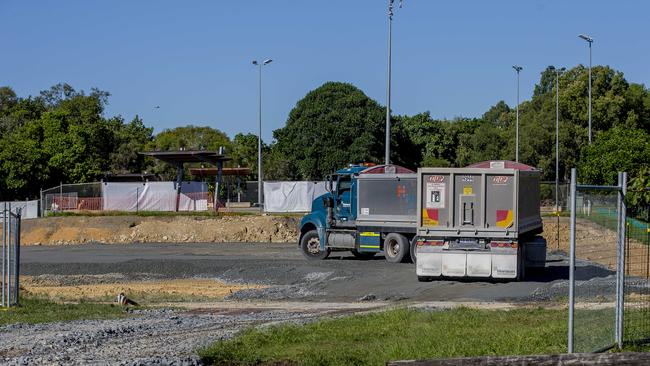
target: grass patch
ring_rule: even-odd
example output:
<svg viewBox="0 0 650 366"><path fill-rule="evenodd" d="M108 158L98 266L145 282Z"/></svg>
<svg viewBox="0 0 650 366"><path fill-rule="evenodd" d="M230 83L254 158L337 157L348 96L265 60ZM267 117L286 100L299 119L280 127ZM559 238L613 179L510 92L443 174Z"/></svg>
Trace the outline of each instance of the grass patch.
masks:
<svg viewBox="0 0 650 366"><path fill-rule="evenodd" d="M83 319L106 319L123 317L128 315L118 306L107 304L82 303L74 304L62 304L39 298L21 297L19 306L6 309L0 309L0 325L4 325L14 323L30 323L28 324L62 321L69 321Z"/></svg>
<svg viewBox="0 0 650 366"><path fill-rule="evenodd" d="M198 351L205 363L219 365L293 364L308 365L383 365L389 360L492 355L541 354L566 352L567 310L526 309L509 311L485 311L462 308L448 311L426 311L402 309L372 314L320 321L302 326L282 325L259 330L249 330L230 340L218 342L207 348Z"/></svg>

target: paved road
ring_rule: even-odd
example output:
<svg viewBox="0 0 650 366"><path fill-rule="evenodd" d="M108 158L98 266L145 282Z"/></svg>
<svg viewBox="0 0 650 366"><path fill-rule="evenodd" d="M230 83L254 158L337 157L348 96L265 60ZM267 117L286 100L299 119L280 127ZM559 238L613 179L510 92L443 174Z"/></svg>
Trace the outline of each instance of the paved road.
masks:
<svg viewBox="0 0 650 366"><path fill-rule="evenodd" d="M327 260L314 262L305 260L294 244L234 244L144 244L116 245L42 246L26 247L22 250L22 273L26 275L56 274L63 275L121 273L132 279L155 278L165 279L201 277L216 278L228 281L273 285L267 289L241 292L234 295L232 299L331 301L337 302L355 301L363 298L381 300L446 301L528 301L543 300L564 295L567 288L568 264L565 257L560 255L550 255L546 270L523 282L459 281L438 281L423 283L417 281L413 264L389 264L379 255L373 260L358 260L345 252L335 253ZM611 272L586 262L583 266L583 271L591 276L607 277Z"/></svg>

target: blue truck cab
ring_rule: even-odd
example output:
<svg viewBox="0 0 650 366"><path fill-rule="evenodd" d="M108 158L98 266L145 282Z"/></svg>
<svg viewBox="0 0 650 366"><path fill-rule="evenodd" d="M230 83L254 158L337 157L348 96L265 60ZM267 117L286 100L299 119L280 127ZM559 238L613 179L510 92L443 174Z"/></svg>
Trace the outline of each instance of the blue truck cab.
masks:
<svg viewBox="0 0 650 366"><path fill-rule="evenodd" d="M416 230L416 174L408 169L393 165L370 166L366 165L351 165L329 176L327 180L327 192L313 200L310 213L303 217L300 224L299 245L304 256L311 260L326 259L332 251L350 251L358 258L369 258L383 251L387 260L393 262L401 262L409 259L411 255L411 242Z"/></svg>

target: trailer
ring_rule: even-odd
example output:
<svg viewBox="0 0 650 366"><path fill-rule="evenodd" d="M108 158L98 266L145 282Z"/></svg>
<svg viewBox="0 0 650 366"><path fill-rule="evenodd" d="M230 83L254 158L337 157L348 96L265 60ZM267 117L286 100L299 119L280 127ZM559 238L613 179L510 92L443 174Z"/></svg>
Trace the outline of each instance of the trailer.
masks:
<svg viewBox="0 0 650 366"><path fill-rule="evenodd" d="M418 208L415 252L417 257L416 274L421 282L443 277L461 277L511 279L523 279L527 268L544 268L546 259L546 241L539 234L543 231L540 210L540 171L527 165L506 161L495 161L482 163L466 168L419 168L417 175L417 204Z"/></svg>
<svg viewBox="0 0 650 366"><path fill-rule="evenodd" d="M333 251L349 250L358 258L368 258L382 252L389 262L401 262L409 260L413 248L411 244L416 232L417 206L417 176L415 172L396 165L369 166L365 165L351 165L328 177L328 192L312 201L312 211L301 220L299 245L304 256L308 259L324 259Z"/></svg>

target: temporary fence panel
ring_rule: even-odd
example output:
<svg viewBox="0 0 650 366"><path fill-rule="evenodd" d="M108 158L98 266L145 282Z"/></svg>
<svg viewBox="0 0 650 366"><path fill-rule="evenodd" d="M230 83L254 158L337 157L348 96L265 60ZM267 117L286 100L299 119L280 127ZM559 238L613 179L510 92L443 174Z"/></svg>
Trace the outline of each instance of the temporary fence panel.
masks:
<svg viewBox="0 0 650 366"><path fill-rule="evenodd" d="M1 262L2 270L2 276L0 280L0 307L7 307L19 304L19 292L20 286L19 282L20 252L20 219L21 221L20 211L15 212L9 204L3 203L0 207L0 222L2 230L1 238L2 242Z"/></svg>
<svg viewBox="0 0 650 366"><path fill-rule="evenodd" d="M181 186L181 194L179 198L179 211L208 211L208 188L207 183L201 182L183 182Z"/></svg>
<svg viewBox="0 0 650 366"><path fill-rule="evenodd" d="M174 182L168 182L127 183L119 182L106 182L102 186L103 210L112 211L175 211L177 194Z"/></svg>
<svg viewBox="0 0 650 366"><path fill-rule="evenodd" d="M4 202L0 202L0 209L4 207L5 203L9 207L11 207L11 211L15 214L20 213L22 219L30 219L39 217L39 200L33 200L29 201L20 201Z"/></svg>
<svg viewBox="0 0 650 366"><path fill-rule="evenodd" d="M307 212L311 210L312 201L317 197L327 192L326 187L326 182L318 182L301 181L297 182L264 182L264 212Z"/></svg>
<svg viewBox="0 0 650 366"><path fill-rule="evenodd" d="M56 187L46 189L41 192L41 215L44 216L50 212L54 213L62 211L83 210L102 210L102 203L101 190L102 192L101 182L88 183L62 184Z"/></svg>
<svg viewBox="0 0 650 366"><path fill-rule="evenodd" d="M179 211L206 211L208 208L208 199L207 184L200 182L182 182L179 196L175 182L154 182L138 183L108 182L102 185L103 210L120 211L175 211L177 206Z"/></svg>
<svg viewBox="0 0 650 366"><path fill-rule="evenodd" d="M580 185L576 184L576 170L572 169L570 212L570 260L569 283L569 352L591 352L608 349L616 345L621 345L622 319L623 240L625 233L620 224L625 219L623 196L625 184L624 173L619 174L619 186L600 186Z"/></svg>
<svg viewBox="0 0 650 366"><path fill-rule="evenodd" d="M650 204L639 199L636 203L628 205L628 216L626 226L625 259L625 274L624 293L625 299L624 318L624 344L650 343L650 211ZM650 190L645 191L628 191L628 195L643 194L650 194Z"/></svg>

